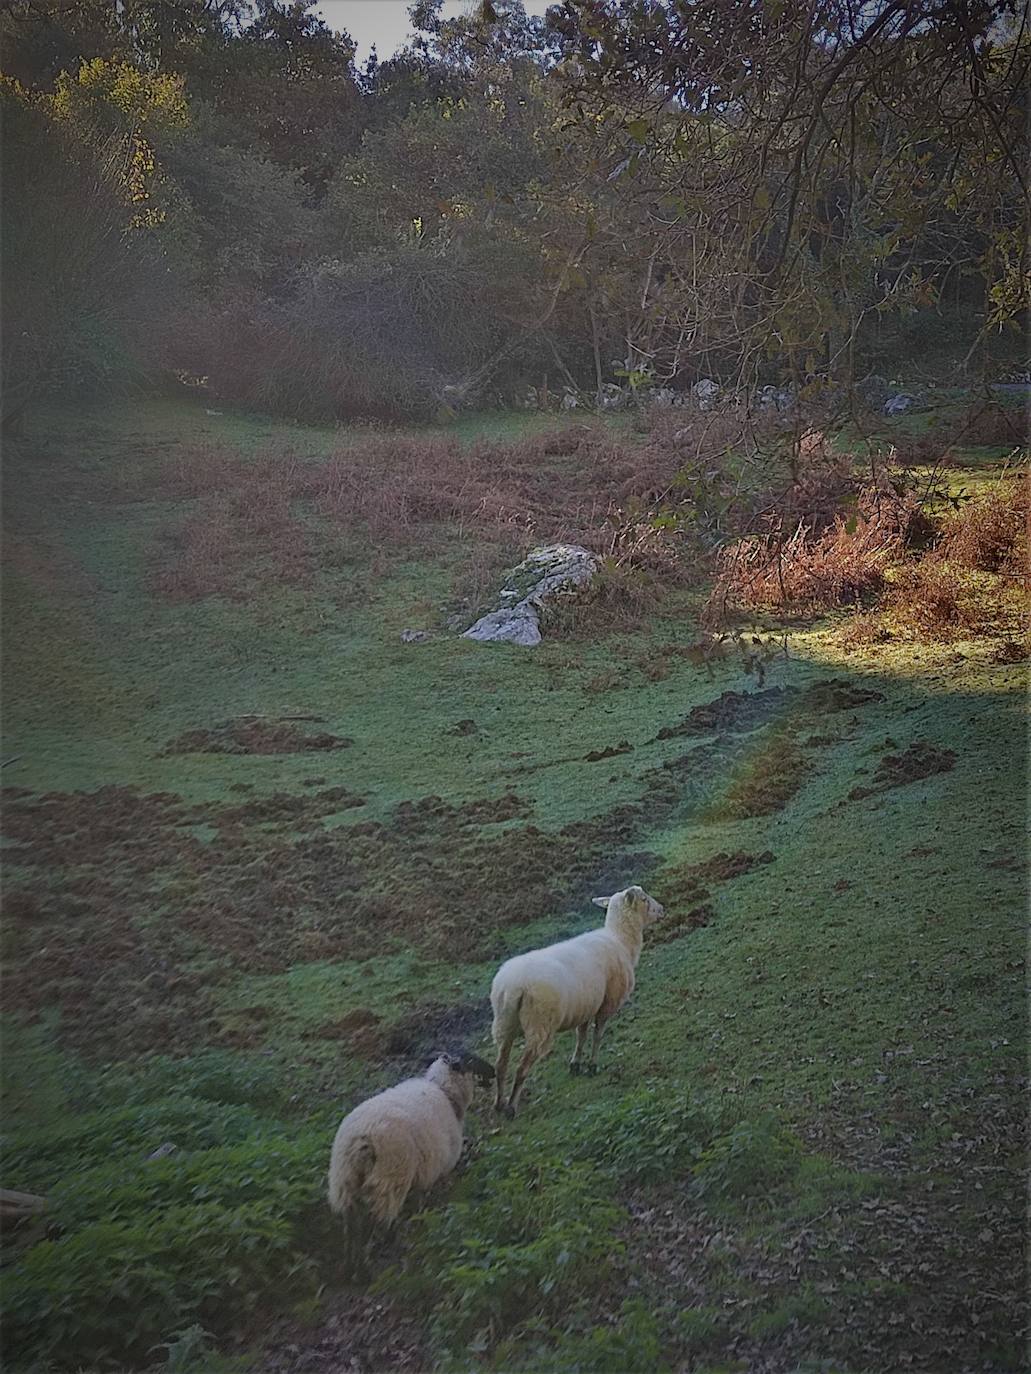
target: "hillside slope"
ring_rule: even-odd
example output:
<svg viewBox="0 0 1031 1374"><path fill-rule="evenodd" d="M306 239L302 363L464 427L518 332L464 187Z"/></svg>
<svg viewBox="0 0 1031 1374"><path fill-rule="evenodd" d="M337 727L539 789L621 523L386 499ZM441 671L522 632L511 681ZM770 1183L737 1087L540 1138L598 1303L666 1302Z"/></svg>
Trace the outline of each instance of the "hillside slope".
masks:
<svg viewBox="0 0 1031 1374"><path fill-rule="evenodd" d="M48 1194L49 1216L11 1237L4 1273L10 1368L145 1367L163 1342L176 1369L366 1369L1012 1371L1024 1368L1023 1247L1026 671L992 640L845 647L836 620L792 626L762 685L731 660L700 669L677 651L694 637L697 597L677 591L639 623L548 640L536 651L468 643L449 624L504 565L512 546L451 527L393 547L366 533L325 529L304 502L275 509L198 478L246 462L314 464L348 437L160 406L146 412L43 416L12 455L5 515L5 1186ZM453 1041L484 1046L490 974L504 955L595 924L589 897L642 881L669 913L643 953L634 1003L612 1023L597 1079L569 1078L564 1045L534 1074L522 1116L498 1126L480 1103L462 1176L381 1254L380 1292L348 1288L320 1191L334 1125L347 1106ZM214 519L253 543L202 548L222 582L187 593L175 578ZM427 643L401 643L406 627L430 631Z"/></svg>

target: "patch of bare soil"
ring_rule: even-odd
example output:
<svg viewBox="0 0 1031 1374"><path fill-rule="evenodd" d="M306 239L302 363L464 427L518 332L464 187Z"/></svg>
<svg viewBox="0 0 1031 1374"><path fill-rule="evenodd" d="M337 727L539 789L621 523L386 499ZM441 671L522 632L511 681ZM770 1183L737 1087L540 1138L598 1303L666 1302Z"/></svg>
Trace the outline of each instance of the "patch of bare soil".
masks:
<svg viewBox="0 0 1031 1374"><path fill-rule="evenodd" d="M631 752L633 748L629 741L624 740L617 745L606 747L596 751L592 751L583 756L586 762L599 762Z"/></svg>
<svg viewBox="0 0 1031 1374"><path fill-rule="evenodd" d="M717 882L724 882L751 871L758 867L774 862L775 856L772 851L768 850L757 855L741 851L731 853L721 852L692 867L698 876Z"/></svg>
<svg viewBox="0 0 1031 1374"><path fill-rule="evenodd" d="M649 933L648 942L651 947L670 943L695 930L709 925L715 917L715 910L710 904L705 903L688 909L677 908Z"/></svg>
<svg viewBox="0 0 1031 1374"><path fill-rule="evenodd" d="M755 855L739 851L734 853L721 852L700 863L665 866L655 877L655 888L662 896L667 915L649 932L648 943L653 946L668 943L698 928L708 925L715 918L715 910L708 900L712 896L708 884L717 884L730 881L759 867L776 861L772 850Z"/></svg>
<svg viewBox="0 0 1031 1374"><path fill-rule="evenodd" d="M952 770L957 757L954 751L934 745L925 740L915 740L902 752L884 755L878 766L869 785L853 788L848 794L848 800L857 800Z"/></svg>
<svg viewBox="0 0 1031 1374"><path fill-rule="evenodd" d="M884 699L882 693L858 686L843 679L828 679L803 689L791 686L769 688L751 693L727 691L714 701L694 707L680 723L661 728L654 739L662 740L683 736L693 737L714 734L739 734L753 731L791 710L818 716L857 708L866 704Z"/></svg>
<svg viewBox="0 0 1031 1374"><path fill-rule="evenodd" d="M452 1004L430 1004L420 1007L392 1025L384 1038L384 1048L387 1055L408 1060L424 1056L428 1058L444 1051L463 1048L469 1038L477 1039L489 1025L491 1012L489 998L479 998Z"/></svg>
<svg viewBox="0 0 1031 1374"><path fill-rule="evenodd" d="M332 1313L316 1329L298 1324L284 1324L253 1368L256 1374L423 1374L432 1364L420 1324L386 1298L364 1292L348 1292L334 1300Z"/></svg>
<svg viewBox="0 0 1031 1374"><path fill-rule="evenodd" d="M347 1043L351 1050L365 1058L374 1058L382 1048L383 1033L380 1016L368 1008L357 1008L341 1017L313 1028L304 1038L316 1040L339 1040Z"/></svg>
<svg viewBox="0 0 1031 1374"><path fill-rule="evenodd" d="M396 948L415 948L431 957L473 959L494 953L499 927L537 919L619 885L654 862L625 848L645 820L643 808L627 808L549 833L527 822L530 804L512 793L453 806L436 796L399 804L387 820L325 827L324 817L362 802L342 788L194 805L170 794L141 794L130 788L108 787L92 793L33 795L7 790L4 823L8 843L5 1006L19 1015L36 1016L47 1007L61 1010L61 1039L83 1052L177 1050L225 1037L212 1020L212 991L218 981L242 971L272 973L315 960L363 959ZM236 1043L261 1043L265 1026L233 1030ZM366 1029L359 1038L371 1045L375 1039Z"/></svg>
<svg viewBox="0 0 1031 1374"><path fill-rule="evenodd" d="M271 755L338 750L350 747L354 740L324 732L309 733L288 720L244 717L230 720L211 728L199 728L185 732L169 742L162 751L163 755L198 753L244 755Z"/></svg>
<svg viewBox="0 0 1031 1374"><path fill-rule="evenodd" d="M50 1007L62 1012L60 1038L80 1052L102 1055L117 1050L178 1052L228 1035L212 1021L213 991L221 980L241 972L273 973L311 961L359 960L406 947L438 959L486 960L498 952L500 928L534 921L644 878L687 930L707 919L708 882L723 880L715 872L651 876L657 857L637 847L642 836L685 807L699 810L753 742L726 733L643 775L641 799L551 831L532 824L532 805L514 793L454 805L435 795L400 803L386 819L336 825L327 818L364 802L341 786L190 805L178 796L113 786L86 793L36 795L5 788L4 829L7 845L5 1007L20 1015L37 1016ZM843 710L873 696L833 681L810 689L799 700L836 703ZM260 1044L266 1027L232 1032ZM752 694L772 705L784 700L779 692ZM371 1045L376 1037L366 1029L359 1038Z"/></svg>

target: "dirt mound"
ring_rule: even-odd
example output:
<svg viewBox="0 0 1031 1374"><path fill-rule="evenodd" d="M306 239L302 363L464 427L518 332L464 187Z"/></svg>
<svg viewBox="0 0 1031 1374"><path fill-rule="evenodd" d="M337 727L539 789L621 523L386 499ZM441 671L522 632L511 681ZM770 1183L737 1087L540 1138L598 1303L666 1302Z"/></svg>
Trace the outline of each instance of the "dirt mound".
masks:
<svg viewBox="0 0 1031 1374"><path fill-rule="evenodd" d="M884 699L882 693L839 679L828 679L803 689L792 687L776 687L749 693L727 691L713 701L694 707L679 724L663 727L655 737L655 741L684 736L750 733L786 712L822 715L851 709Z"/></svg>
<svg viewBox="0 0 1031 1374"><path fill-rule="evenodd" d="M742 851L731 853L721 852L692 867L691 871L699 877L718 882L724 882L751 871L758 867L774 862L776 857L772 851L768 850L758 854L752 854Z"/></svg>
<svg viewBox="0 0 1031 1374"><path fill-rule="evenodd" d="M706 903L687 910L678 910L668 916L648 934L648 943L651 947L669 943L689 933L693 930L709 925L715 917L715 910L710 904Z"/></svg>
<svg viewBox="0 0 1031 1374"><path fill-rule="evenodd" d="M482 998L450 1004L430 1004L422 1006L394 1024L386 1034L384 1044L386 1055L407 1060L428 1059L435 1054L469 1047L480 1039L489 1027L491 1016L490 999Z"/></svg>
<svg viewBox="0 0 1031 1374"><path fill-rule="evenodd" d="M602 761L631 752L633 748L629 741L624 740L617 745L590 752L583 756L585 761L590 762Z"/></svg>
<svg viewBox="0 0 1031 1374"><path fill-rule="evenodd" d="M91 793L13 796L6 804L9 922L5 995L11 1011L34 1015L51 1006L62 1011L61 1038L81 1051L103 1054L117 1049L180 1051L212 1037L212 988L240 971L272 973L317 960L362 959L405 947L441 959L491 957L498 949L498 930L583 905L593 895L610 892L654 868L655 857L628 847L653 814L645 804L617 809L586 822L547 832L527 822L531 804L512 793L453 805L436 796L400 803L385 820L324 827L323 817L362 802L342 788L191 805L179 797L110 786ZM360 1028L336 1027L352 1044Z"/></svg>
<svg viewBox="0 0 1031 1374"><path fill-rule="evenodd" d="M200 728L188 731L168 742L162 752L164 756L191 753L246 755L271 755L338 750L350 747L354 740L324 732L308 733L289 721L245 717L226 721L212 728Z"/></svg>
<svg viewBox="0 0 1031 1374"><path fill-rule="evenodd" d="M373 1057L381 1051L383 1040L381 1017L368 1008L357 1008L337 1019L324 1023L307 1033L306 1039L345 1041L352 1050L364 1057Z"/></svg>
<svg viewBox="0 0 1031 1374"><path fill-rule="evenodd" d="M878 766L869 785L853 788L848 794L848 800L859 800L874 794L903 786L952 769L957 756L954 751L934 745L925 740L915 740L901 753L885 755Z"/></svg>
<svg viewBox="0 0 1031 1374"><path fill-rule="evenodd" d="M757 729L766 723L788 700L791 688L769 688L755 693L725 692L714 701L694 707L680 724L663 727L654 738L659 741L682 736L699 736L718 733L742 733Z"/></svg>
<svg viewBox="0 0 1031 1374"><path fill-rule="evenodd" d="M708 900L712 895L706 883L717 884L726 882L775 861L774 853L768 850L757 855L742 851L718 853L699 863L670 865L657 872L654 882L655 892L666 907L666 916L648 935L648 944L665 944L711 922L716 913Z"/></svg>

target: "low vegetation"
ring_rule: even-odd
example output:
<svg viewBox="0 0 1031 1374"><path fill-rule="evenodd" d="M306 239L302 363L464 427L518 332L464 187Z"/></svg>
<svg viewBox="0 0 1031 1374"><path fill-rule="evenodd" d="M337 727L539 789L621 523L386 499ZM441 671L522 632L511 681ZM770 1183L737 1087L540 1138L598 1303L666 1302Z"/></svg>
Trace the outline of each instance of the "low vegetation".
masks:
<svg viewBox="0 0 1031 1374"><path fill-rule="evenodd" d="M505 439L292 433L291 444L260 422L153 409L141 449L138 411L98 413L85 447L68 444L80 421L57 412L17 448L6 610L9 765L5 770L5 1179L49 1203L7 1235L4 1308L11 1367L237 1368L299 1374L312 1351L339 1363L360 1350L369 1367L640 1370L736 1362L787 1370L817 1356L844 1368L937 1368L958 1349L991 1370L1019 1369L1020 943L1022 868L1016 728L1024 495L1021 478L988 467L970 499L945 499L970 468L893 476L880 584L859 609L814 622L812 605L724 607L721 632L701 631L718 550L675 516L692 460L645 433L580 425ZM523 1116L499 1127L474 1106L467 1163L382 1252L370 1290L348 1283L324 1190L331 1136L345 1109L452 1044L486 1049L489 979L503 957L593 925L588 899L634 880L648 884L668 913L644 951L634 1004L615 1021L601 1076L570 1079L558 1052L541 1067ZM635 522L658 544L610 555L621 577L652 577L646 610L590 602L530 652L461 641L471 559L490 569L546 532L591 540ZM223 590L171 597L151 555L156 532L186 526L213 500L241 513L219 553ZM824 473L790 499L830 491L811 542L860 540L867 479L842 445L810 450ZM415 465L433 497L388 530L368 463L392 452L383 483ZM948 624L934 601L907 623L906 578L953 578L971 618ZM39 482L71 496L96 461L105 493L84 521L81 504L35 499ZM304 595L281 571L283 519L308 559ZM745 538L758 488L743 486L718 518ZM264 483L284 494L275 521L246 518ZM363 471L369 484L333 508L321 499ZM539 523L513 531L506 513L522 502ZM429 639L402 645L399 630L414 623ZM654 576L655 547L677 572ZM609 523L587 499L586 469Z"/></svg>

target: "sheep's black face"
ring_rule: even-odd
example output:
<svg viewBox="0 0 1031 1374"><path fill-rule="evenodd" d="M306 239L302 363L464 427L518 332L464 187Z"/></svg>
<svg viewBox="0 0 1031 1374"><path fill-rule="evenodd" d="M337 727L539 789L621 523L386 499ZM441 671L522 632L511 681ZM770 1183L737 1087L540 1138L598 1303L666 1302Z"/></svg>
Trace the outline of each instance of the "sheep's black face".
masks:
<svg viewBox="0 0 1031 1374"><path fill-rule="evenodd" d="M461 1055L456 1065L459 1071L466 1074L473 1074L481 1084L486 1084L493 1082L494 1078L494 1068L480 1057L470 1053Z"/></svg>
<svg viewBox="0 0 1031 1374"><path fill-rule="evenodd" d="M464 1075L473 1075L480 1083L489 1083L494 1081L494 1068L480 1057L470 1052L464 1052L446 1053L439 1057L455 1072Z"/></svg>

